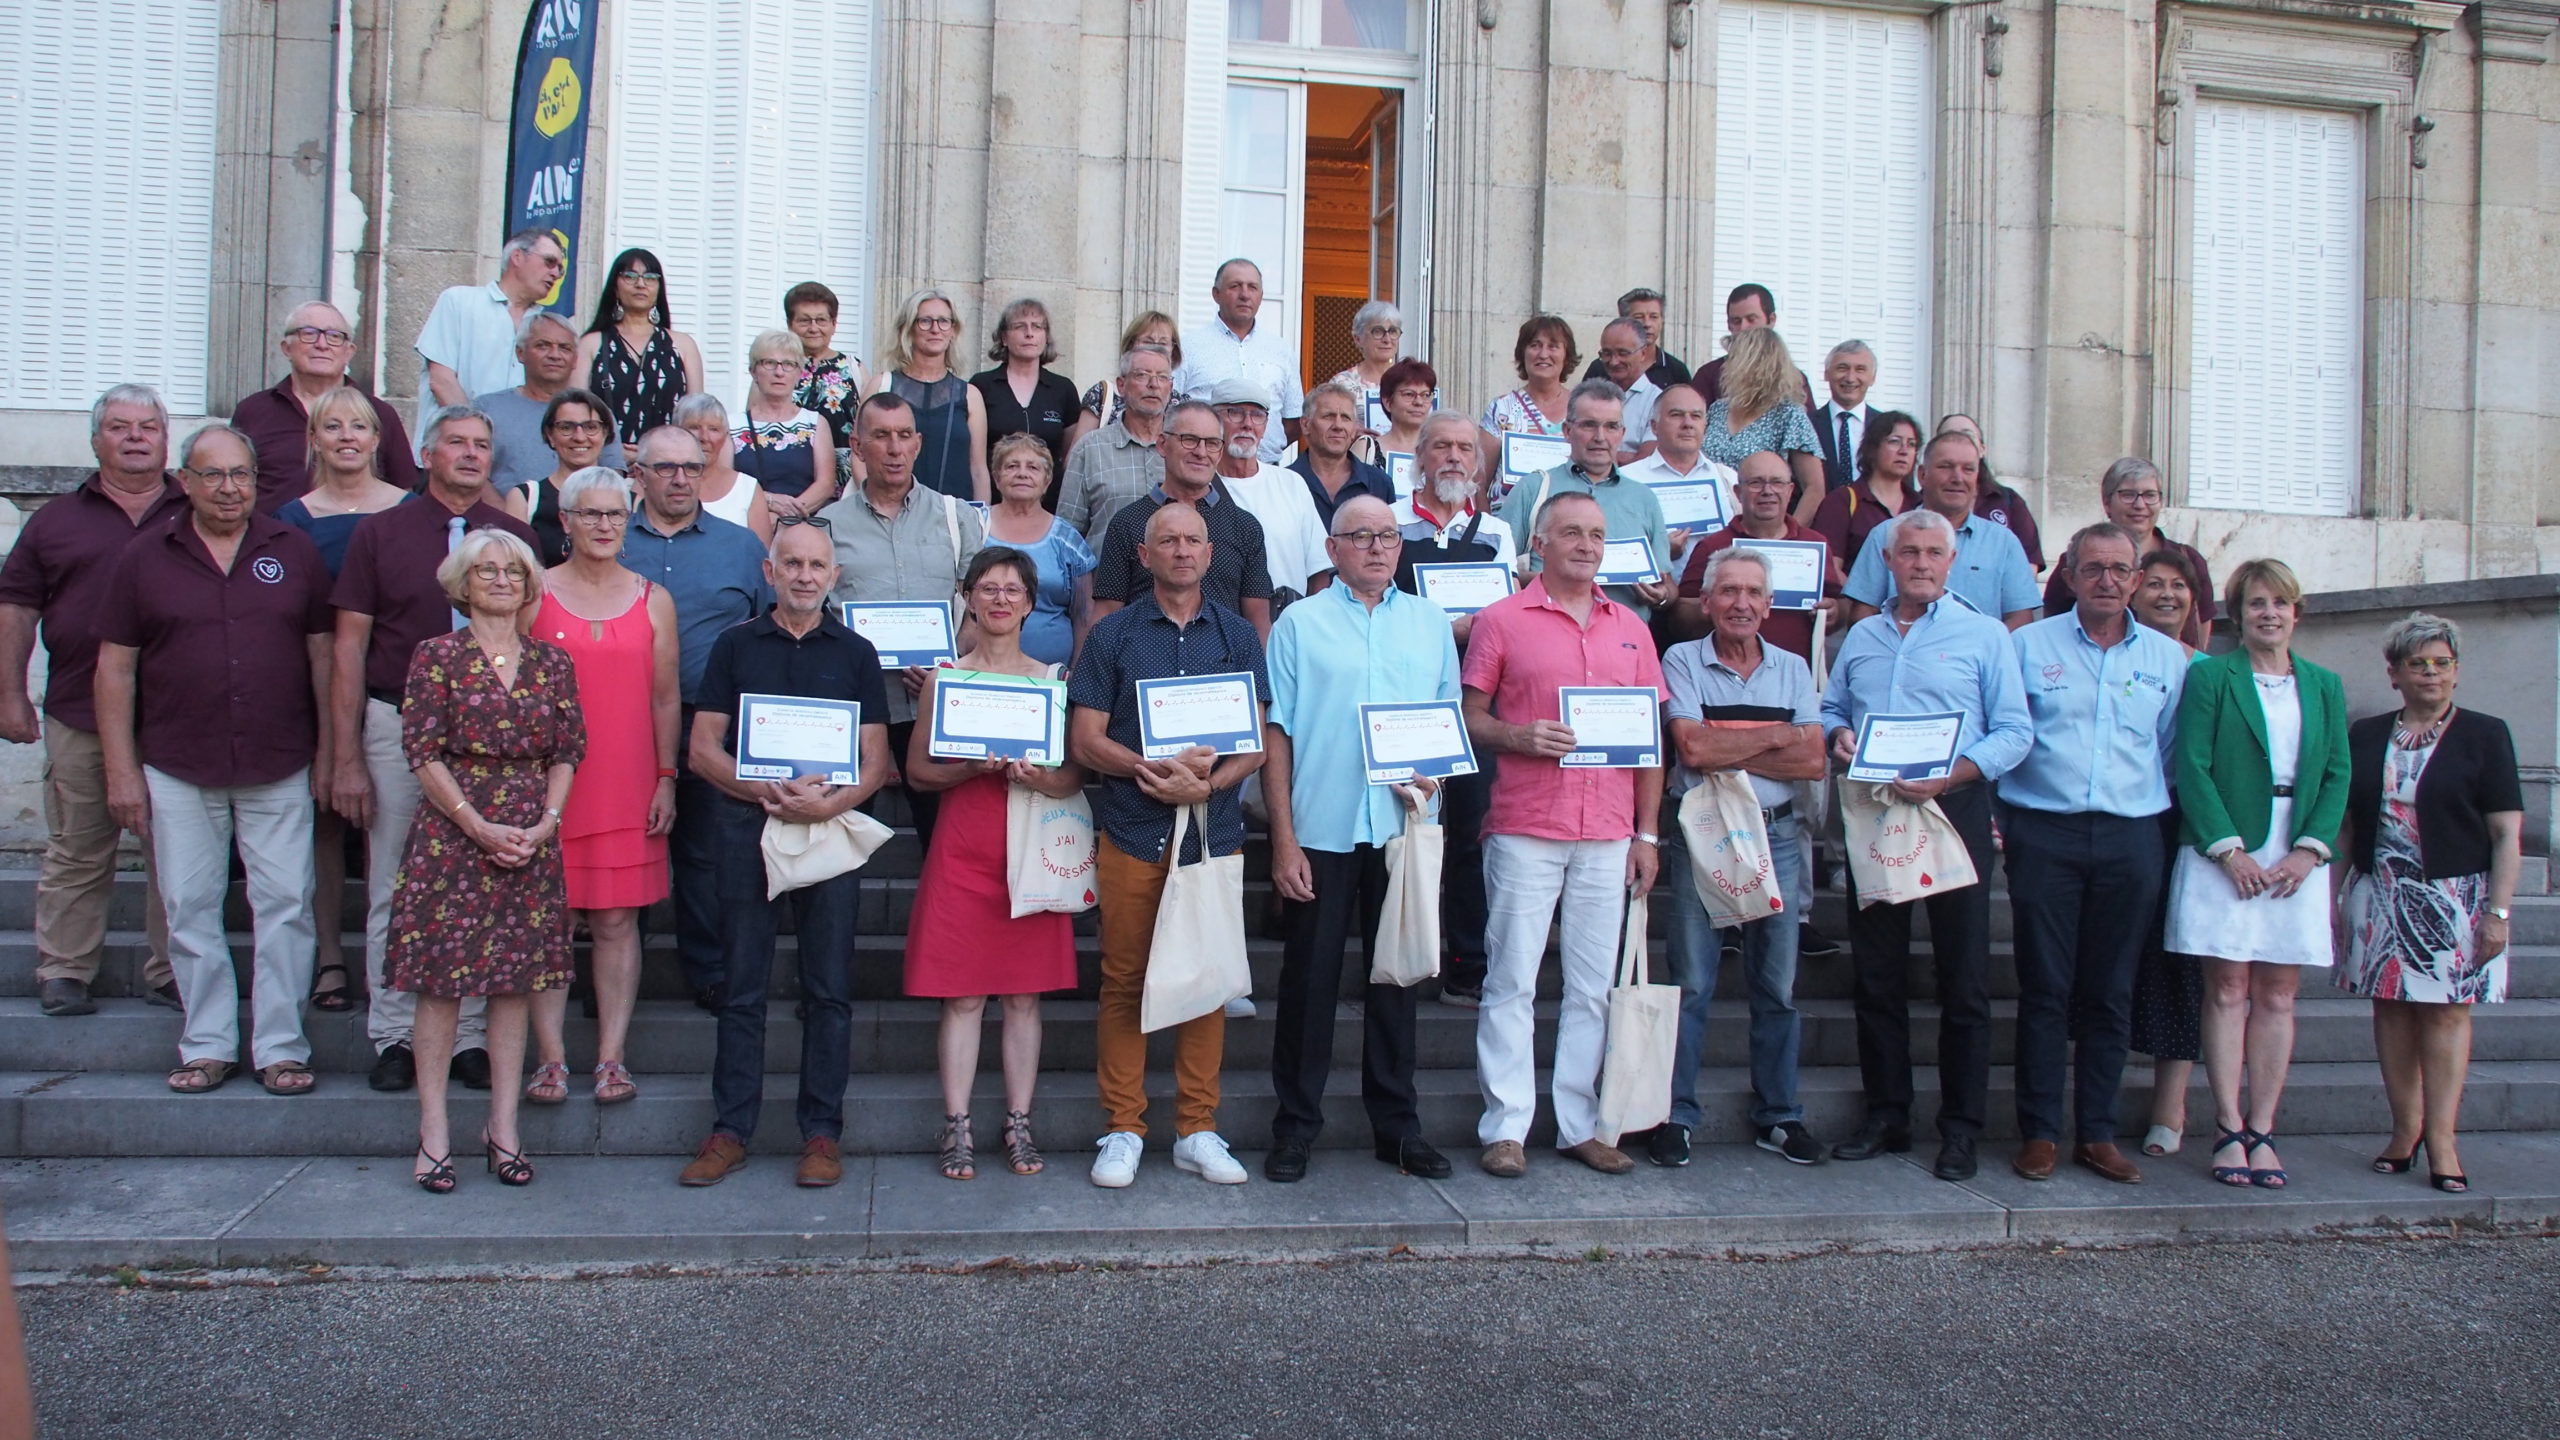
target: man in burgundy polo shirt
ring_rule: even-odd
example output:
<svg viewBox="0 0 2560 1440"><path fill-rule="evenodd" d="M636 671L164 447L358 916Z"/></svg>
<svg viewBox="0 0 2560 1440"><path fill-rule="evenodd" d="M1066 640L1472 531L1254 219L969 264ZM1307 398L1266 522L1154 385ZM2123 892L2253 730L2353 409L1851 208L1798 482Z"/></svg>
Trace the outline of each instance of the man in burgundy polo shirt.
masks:
<svg viewBox="0 0 2560 1440"><path fill-rule="evenodd" d="M91 445L99 467L77 488L45 505L26 521L0 573L0 738L23 745L39 740L39 721L29 698L28 667L40 623L49 665L41 738L45 746L45 808L50 833L37 884L34 923L38 955L38 995L43 1014L88 1015L96 1009L90 993L100 967L120 828L109 812L92 686L97 644L94 622L116 558L141 526L185 508L184 493L166 474L167 413L156 393L142 385L119 385L105 392L92 410ZM181 1003L169 966L162 906L146 846L147 997L174 1009Z"/></svg>
<svg viewBox="0 0 2560 1440"><path fill-rule="evenodd" d="M232 424L248 438L258 458L259 479L256 509L267 515L309 491L312 480L307 454L308 407L333 387L354 384L346 376L355 352L352 328L341 313L327 302L315 301L297 307L286 319L278 345L290 368L275 386L243 398L233 408ZM379 430L378 462L383 479L405 490L416 491L422 479L408 436L396 410L380 398L367 395Z"/></svg>
<svg viewBox="0 0 2560 1440"><path fill-rule="evenodd" d="M254 448L236 428L215 423L188 440L179 473L192 509L144 531L119 556L101 609L96 691L110 807L119 822L147 836L164 879L175 962L186 1018L172 1090L207 1091L230 1077L239 1055L238 990L222 914L233 841L242 857L255 936L252 1062L265 1088L276 1094L302 1094L314 1084L300 1014L313 969L312 779L334 622L326 566L305 532L254 510L258 475Z"/></svg>
<svg viewBox="0 0 2560 1440"><path fill-rule="evenodd" d="M1823 542L1822 534L1796 521L1786 509L1793 482L1788 460L1777 452L1762 451L1746 456L1738 466L1733 489L1736 501L1733 521L1692 545L1680 582L1674 622L1682 639L1692 639L1706 634L1709 628L1702 606L1701 580L1710 557L1740 541L1753 539ZM1815 610L1772 610L1760 628L1759 637L1810 661ZM1838 632L1837 587L1828 583L1826 566L1826 597L1820 602L1822 610L1831 615L1831 631Z"/></svg>
<svg viewBox="0 0 2560 1440"><path fill-rule="evenodd" d="M331 600L338 610L331 674L330 800L334 809L368 832L367 968L372 997L368 1029L379 1056L369 1081L376 1090L407 1090L416 1079L411 1049L415 996L382 986L391 894L420 790L403 752L400 708L412 655L419 642L458 628L458 620L435 572L467 530L496 526L535 546L532 530L490 502L488 484L493 456L493 427L480 411L454 406L435 413L425 428L426 489L419 496L365 518L354 530ZM471 1088L488 1087L484 1007L476 998L463 1001L451 1074Z"/></svg>
<svg viewBox="0 0 2560 1440"><path fill-rule="evenodd" d="M1564 490L1542 504L1533 518L1531 543L1544 568L1525 588L1475 615L1462 671L1463 709L1471 739L1499 758L1483 838L1488 965L1479 1012L1477 1052L1485 1110L1479 1124L1482 1168L1501 1179L1525 1173L1524 1145L1535 1110L1534 1004L1537 975L1560 901L1563 988L1551 1084L1559 1150L1603 1173L1626 1174L1633 1162L1595 1134L1606 1003L1628 898L1651 889L1658 865L1658 837L1648 829L1659 813L1664 782L1659 749L1641 769L1563 765L1578 739L1561 718L1561 686L1643 687L1659 702L1669 697L1646 620L1594 588L1610 525L1588 492Z"/></svg>

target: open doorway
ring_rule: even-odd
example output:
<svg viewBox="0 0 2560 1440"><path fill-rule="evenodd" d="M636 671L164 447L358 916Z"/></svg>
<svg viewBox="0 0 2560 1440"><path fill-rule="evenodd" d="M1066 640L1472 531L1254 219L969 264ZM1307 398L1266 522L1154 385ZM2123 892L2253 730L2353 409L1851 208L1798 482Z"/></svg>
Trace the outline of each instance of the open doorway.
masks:
<svg viewBox="0 0 2560 1440"><path fill-rule="evenodd" d="M1300 346L1305 375L1318 382L1356 363L1351 321L1361 305L1372 298L1396 302L1401 215L1399 199L1403 91L1398 88L1313 83L1307 84Z"/></svg>

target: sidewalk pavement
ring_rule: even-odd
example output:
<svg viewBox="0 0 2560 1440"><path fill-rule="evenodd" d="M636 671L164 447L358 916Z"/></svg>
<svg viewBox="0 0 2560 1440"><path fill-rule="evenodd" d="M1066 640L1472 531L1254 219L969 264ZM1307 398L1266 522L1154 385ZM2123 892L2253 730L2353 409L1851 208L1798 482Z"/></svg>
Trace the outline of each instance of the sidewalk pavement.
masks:
<svg viewBox="0 0 2560 1440"><path fill-rule="evenodd" d="M1290 1186L1255 1178L1244 1186L1216 1187L1172 1169L1166 1150L1151 1150L1134 1188L1104 1192L1086 1181L1087 1154L1053 1153L1046 1174L1022 1179L991 1165L965 1184L940 1178L929 1155L847 1156L844 1183L830 1190L795 1189L790 1158L762 1156L717 1188L679 1189L676 1157L540 1157L534 1186L508 1190L457 1154L458 1192L431 1197L408 1182L408 1161L381 1157L34 1159L0 1162L0 1203L16 1265L26 1273L128 1265L155 1270L307 1265L472 1268L721 1264L762 1261L926 1261L1253 1258L1409 1247L1448 1253L1581 1253L1593 1247L1687 1251L1946 1248L2013 1243L2110 1243L2402 1231L2560 1231L2560 1134L2481 1134L2462 1141L2473 1190L2442 1195L2420 1175L2382 1176L2367 1167L2379 1143L2305 1136L2283 1146L2292 1184L2282 1191L2240 1190L2211 1182L2201 1149L2142 1163L2148 1183L2122 1187L2067 1165L2048 1183L2017 1179L2006 1146L1987 1147L1976 1181L1950 1185L1928 1175L1928 1154L1803 1169L1747 1145L1700 1147L1693 1167L1604 1177L1546 1151L1533 1152L1528 1177L1507 1183L1481 1174L1467 1151L1448 1182L1407 1178L1357 1151L1320 1150L1308 1180Z"/></svg>

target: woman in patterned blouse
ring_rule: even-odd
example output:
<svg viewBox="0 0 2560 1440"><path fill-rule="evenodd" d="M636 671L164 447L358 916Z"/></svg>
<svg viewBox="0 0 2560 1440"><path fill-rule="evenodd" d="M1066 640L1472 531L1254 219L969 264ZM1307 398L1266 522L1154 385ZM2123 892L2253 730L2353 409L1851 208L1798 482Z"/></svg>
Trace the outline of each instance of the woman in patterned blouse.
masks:
<svg viewBox="0 0 2560 1440"><path fill-rule="evenodd" d="M670 423L676 401L703 388L703 363L694 338L673 330L662 265L650 251L634 248L618 254L607 272L612 278L578 347L576 386L601 396L613 413L621 444L634 447L646 430Z"/></svg>

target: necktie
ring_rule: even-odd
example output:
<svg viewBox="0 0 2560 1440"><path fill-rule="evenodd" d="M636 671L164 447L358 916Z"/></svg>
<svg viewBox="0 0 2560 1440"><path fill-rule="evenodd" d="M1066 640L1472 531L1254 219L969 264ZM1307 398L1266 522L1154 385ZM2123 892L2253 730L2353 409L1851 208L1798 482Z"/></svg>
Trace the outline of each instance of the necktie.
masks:
<svg viewBox="0 0 2560 1440"><path fill-rule="evenodd" d="M1853 482L1857 477L1855 454L1851 446L1850 431L1850 413L1844 410L1838 413L1838 451L1843 469Z"/></svg>
<svg viewBox="0 0 2560 1440"><path fill-rule="evenodd" d="M452 516L447 521L448 546L447 551L448 557L458 549L466 531L466 519L462 516ZM459 630L468 625L468 616L460 609L451 610L452 629Z"/></svg>

